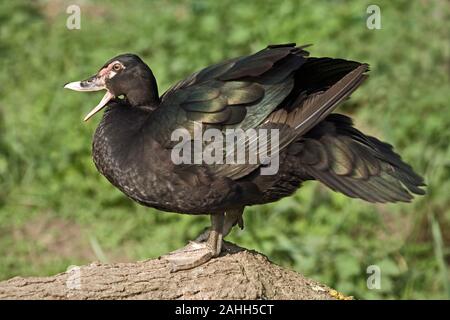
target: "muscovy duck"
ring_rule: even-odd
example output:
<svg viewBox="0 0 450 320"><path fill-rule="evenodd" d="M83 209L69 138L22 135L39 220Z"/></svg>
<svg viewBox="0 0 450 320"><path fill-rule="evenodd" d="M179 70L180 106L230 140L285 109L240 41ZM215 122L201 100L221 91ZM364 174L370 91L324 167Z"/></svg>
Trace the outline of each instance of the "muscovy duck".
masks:
<svg viewBox="0 0 450 320"><path fill-rule="evenodd" d="M357 130L349 117L331 112L357 88L367 76L368 64L340 59L310 57L304 46L292 44L270 45L255 54L235 58L210 66L187 77L159 96L155 78L151 70L136 54L122 54L106 62L95 75L86 80L68 83L65 88L80 91L107 90L101 102L83 119L87 120L106 106L105 112L93 138L93 159L98 170L115 186L130 198L143 205L165 211L189 214L211 214L211 227L185 247L164 256L171 264L174 271L196 267L219 255L224 248L223 239L236 224L243 228L243 211L245 206L273 202L292 194L307 180L317 180L332 189L351 197L373 202L409 202L415 194L424 195L424 180L393 151L392 146ZM173 161L174 150L178 147L179 140L173 139L173 133L180 129L192 134L199 123L203 132L211 128L223 133L230 129L260 129L277 130L277 140L264 161L199 163ZM278 160L278 170L273 174L262 174L274 155L274 149ZM261 151L250 143L251 138L246 137L243 145L246 152L258 156ZM269 145L259 135L252 139L259 145ZM184 145L192 146L196 138L188 138ZM201 142L201 146L213 144L213 139Z"/></svg>

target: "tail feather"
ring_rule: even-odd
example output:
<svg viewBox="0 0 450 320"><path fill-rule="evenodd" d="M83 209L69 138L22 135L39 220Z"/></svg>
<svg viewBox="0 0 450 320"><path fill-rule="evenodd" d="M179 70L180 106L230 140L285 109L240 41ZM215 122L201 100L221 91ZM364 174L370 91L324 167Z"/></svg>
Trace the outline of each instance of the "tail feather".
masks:
<svg viewBox="0 0 450 320"><path fill-rule="evenodd" d="M310 176L320 181L332 189L354 198L359 198L372 202L410 202L413 198L413 194L422 195L426 193L421 187L425 186L423 178L414 172L411 166L405 163L398 154L394 152L392 146L373 137L367 136L353 127L351 119L345 116L337 114L332 114L306 134L298 143L302 145L297 154L301 167Z"/></svg>

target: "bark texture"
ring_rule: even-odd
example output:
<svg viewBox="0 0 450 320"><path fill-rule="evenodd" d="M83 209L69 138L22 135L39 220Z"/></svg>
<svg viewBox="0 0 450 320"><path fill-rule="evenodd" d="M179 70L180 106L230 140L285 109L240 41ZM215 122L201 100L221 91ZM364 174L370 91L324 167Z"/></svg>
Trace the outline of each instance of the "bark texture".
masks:
<svg viewBox="0 0 450 320"><path fill-rule="evenodd" d="M228 252L195 269L171 273L167 261L160 259L147 260L134 263L122 263L110 264L92 263L88 265L74 268L67 272L48 277L31 277L27 278L17 277L0 283L0 299L347 299L343 295L315 281L306 278L300 274L280 267L272 263L264 256L256 252L243 249L230 244Z"/></svg>

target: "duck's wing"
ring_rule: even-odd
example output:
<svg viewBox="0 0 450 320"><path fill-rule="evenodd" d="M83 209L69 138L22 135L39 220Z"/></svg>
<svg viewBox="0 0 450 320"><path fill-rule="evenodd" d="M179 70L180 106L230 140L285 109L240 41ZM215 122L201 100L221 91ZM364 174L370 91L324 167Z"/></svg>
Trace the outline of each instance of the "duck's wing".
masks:
<svg viewBox="0 0 450 320"><path fill-rule="evenodd" d="M350 95L362 81L367 65L344 60L324 58L308 58L308 54L303 47L297 47L293 44L270 46L252 55L236 58L209 67L176 84L161 97L161 105L153 113L146 126L146 130L150 130L152 135L160 144L169 149L179 144L179 137L172 135L178 129L189 132L191 137L195 140L196 125L201 124L203 132L207 129L214 128L226 133L228 129L279 129L280 148L286 146L294 139L311 128L333 110L338 103ZM261 162L254 164L214 164L207 166L212 174L237 180L259 167ZM243 144L246 149L244 154L258 153L262 148L253 151L259 143L251 143L252 138L245 135Z"/></svg>
<svg viewBox="0 0 450 320"><path fill-rule="evenodd" d="M148 126L154 126L153 132L160 142L169 146L174 144L170 141L171 133L178 128L184 128L192 132L194 123L201 123L204 129L213 127L222 130L233 128L240 128L244 130L258 126L291 92L294 85L293 73L306 61L307 52L293 44L270 46L252 55L232 59L206 68L179 82L162 95L161 104L152 117L152 123Z"/></svg>
<svg viewBox="0 0 450 320"><path fill-rule="evenodd" d="M340 103L351 95L367 77L365 73L368 69L367 65L338 59L320 58L321 59L312 58L311 63L314 68L309 67L309 61L300 69L301 79L296 81L296 89L303 93L289 101L270 114L257 129L265 129L269 132L274 129L278 130L278 140L275 144L269 138L257 143L249 143L249 139L245 136L246 154L256 154L259 159L269 158L272 153L278 154L294 141L306 134L330 114ZM243 177L255 170L258 166L232 165L221 165L216 167L216 174L225 175L235 180ZM315 65L323 67L322 71L315 69ZM262 163L269 163L273 159L267 159ZM301 83L305 78L310 80L305 83ZM335 67L340 65L340 69Z"/></svg>

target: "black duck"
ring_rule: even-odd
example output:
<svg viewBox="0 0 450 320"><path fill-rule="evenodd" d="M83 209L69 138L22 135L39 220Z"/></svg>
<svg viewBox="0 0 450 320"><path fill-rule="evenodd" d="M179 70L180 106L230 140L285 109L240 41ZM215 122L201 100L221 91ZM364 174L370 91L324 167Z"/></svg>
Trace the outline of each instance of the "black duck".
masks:
<svg viewBox="0 0 450 320"><path fill-rule="evenodd" d="M91 91L106 90L106 94L98 105L86 116L85 121L106 106L105 112L93 138L93 159L98 170L115 186L132 199L144 205L165 211L189 214L211 214L211 228L185 247L163 256L173 264L173 270L192 268L218 256L223 248L223 239L236 224L243 228L243 211L245 206L276 201L293 193L307 180L317 180L332 189L348 196L374 202L409 202L415 194L423 195L423 179L393 151L392 146L357 130L349 117L331 112L355 90L367 78L368 64L340 59L310 57L305 48L294 44L270 45L254 54L228 60L208 67L184 79L159 96L155 78L149 67L135 54L124 54L113 58L104 64L97 74L83 81L69 83L64 87L78 91ZM202 124L202 132L208 129L216 129L224 133L228 129L276 129L278 133L277 155L278 165L276 174L266 175L261 172L268 166L273 154L256 163L174 163L172 155L179 141L173 141L172 133L177 129L183 128L191 134L195 129L195 124ZM244 146L247 152L258 155L260 150L252 147L247 136ZM203 141L202 146L209 144Z"/></svg>

